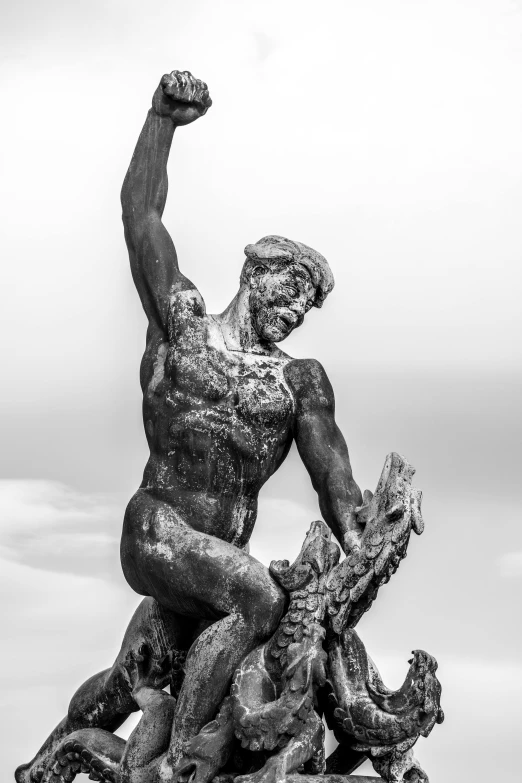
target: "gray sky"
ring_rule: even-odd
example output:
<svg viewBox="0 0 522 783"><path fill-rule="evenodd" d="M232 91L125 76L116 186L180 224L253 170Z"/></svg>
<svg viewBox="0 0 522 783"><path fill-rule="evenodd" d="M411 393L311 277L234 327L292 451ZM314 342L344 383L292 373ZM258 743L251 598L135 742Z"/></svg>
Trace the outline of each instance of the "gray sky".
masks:
<svg viewBox="0 0 522 783"><path fill-rule="evenodd" d="M324 364L336 391L338 420L349 444L355 477L362 486L374 489L387 451L400 451L418 468L416 482L424 491L425 534L411 541L408 559L359 626L361 636L392 687L401 684L412 648L423 647L439 658L446 722L418 745L418 756L435 781L483 780L517 770L522 682L520 612L522 545L520 502L520 341L522 162L522 4L505 0L312 0L180 1L20 1L3 8L0 28L2 131L0 188L4 282L1 288L2 349L0 501L3 513L0 548L5 663L0 671L3 774L30 758L62 714L74 689L89 675L111 663L137 598L122 580L117 541L125 504L139 483L146 458L137 374L146 325L130 276L120 219L119 189L156 84L166 70L187 68L208 82L215 105L201 121L177 132L170 164L170 196L164 218L175 239L181 267L201 289L210 312L222 311L236 290L245 244L277 232L314 246L330 260L337 286L327 301L283 347L294 356L315 356ZM294 556L318 507L305 471L294 451L263 492L252 551L262 560Z"/></svg>

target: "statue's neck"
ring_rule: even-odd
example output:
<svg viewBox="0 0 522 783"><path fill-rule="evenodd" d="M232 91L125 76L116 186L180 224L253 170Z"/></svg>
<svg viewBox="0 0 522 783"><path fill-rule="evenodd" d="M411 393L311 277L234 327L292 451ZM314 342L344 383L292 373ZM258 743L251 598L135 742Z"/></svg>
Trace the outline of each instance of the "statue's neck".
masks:
<svg viewBox="0 0 522 783"><path fill-rule="evenodd" d="M252 323L249 305L249 289L242 286L232 301L221 315L215 316L220 325L225 343L229 350L256 353L267 355L273 353L273 344L260 339Z"/></svg>

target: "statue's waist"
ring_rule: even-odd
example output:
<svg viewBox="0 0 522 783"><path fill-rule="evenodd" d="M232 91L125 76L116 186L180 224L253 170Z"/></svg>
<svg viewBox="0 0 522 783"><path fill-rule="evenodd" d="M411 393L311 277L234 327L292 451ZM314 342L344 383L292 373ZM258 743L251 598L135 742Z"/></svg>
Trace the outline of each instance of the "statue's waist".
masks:
<svg viewBox="0 0 522 783"><path fill-rule="evenodd" d="M157 416L154 429L149 426L150 419L145 422L151 454L151 466L160 476L154 483L161 483L164 475L169 482L190 490L235 494L241 490L258 491L280 463L287 449L289 434L288 429L257 428L239 423L219 424L209 416L182 415L162 420Z"/></svg>
<svg viewBox="0 0 522 783"><path fill-rule="evenodd" d="M168 508L175 518L197 530L221 539L240 547L244 546L249 540L257 515L257 493L250 495L239 492L232 495L221 493L217 494L207 491L191 491L178 486L169 486L162 482L156 484L146 480L147 470L139 493L145 492L152 502Z"/></svg>
<svg viewBox="0 0 522 783"><path fill-rule="evenodd" d="M257 494L263 484L274 471L277 465L278 451L274 454L267 454L267 450L250 452L246 447L242 450L231 447L229 443L204 437L200 433L186 432L174 443L169 443L170 448L166 451L152 450L144 475L147 485L199 492L204 491L211 494L233 496L240 494Z"/></svg>

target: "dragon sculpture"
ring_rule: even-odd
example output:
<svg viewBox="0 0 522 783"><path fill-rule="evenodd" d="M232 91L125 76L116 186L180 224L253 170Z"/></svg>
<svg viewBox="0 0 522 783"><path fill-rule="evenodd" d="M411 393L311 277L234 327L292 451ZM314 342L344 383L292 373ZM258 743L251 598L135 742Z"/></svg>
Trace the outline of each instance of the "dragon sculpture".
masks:
<svg viewBox="0 0 522 783"><path fill-rule="evenodd" d="M187 744L184 756L172 779L181 783L207 783L214 779L223 783L235 779L236 783L281 783L290 775L351 774L367 757L386 783L425 783L429 779L413 755L412 747L420 736L427 736L435 724L443 721L436 659L421 650L414 650L406 680L397 692L386 687L354 628L363 613L369 609L381 585L388 581L406 554L411 530L419 534L424 530L420 511L421 493L410 485L414 470L398 453L387 457L375 494L365 493L367 511L362 538L341 563L339 547L330 540L330 531L322 521L312 523L296 562L273 561L270 573L289 594L288 608L272 638L249 654L242 662L215 719ZM161 768L169 742L176 698L161 690L173 674L179 677L179 665L173 666L176 651L158 660L144 647L126 658L123 671L143 716L127 742L102 729L82 729L71 734L60 743L45 771L41 783L71 783L79 772L104 783L159 783L166 780ZM340 745L325 762L323 714Z"/></svg>

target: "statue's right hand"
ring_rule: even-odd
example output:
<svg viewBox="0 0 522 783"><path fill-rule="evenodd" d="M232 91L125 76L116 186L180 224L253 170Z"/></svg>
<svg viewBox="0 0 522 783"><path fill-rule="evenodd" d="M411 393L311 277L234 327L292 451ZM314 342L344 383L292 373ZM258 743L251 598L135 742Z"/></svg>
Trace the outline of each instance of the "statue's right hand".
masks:
<svg viewBox="0 0 522 783"><path fill-rule="evenodd" d="M170 117L175 126L187 125L205 114L212 103L206 83L194 77L190 72L173 70L170 74L165 74L162 78L159 85L154 94L152 102L152 108L158 115Z"/></svg>

